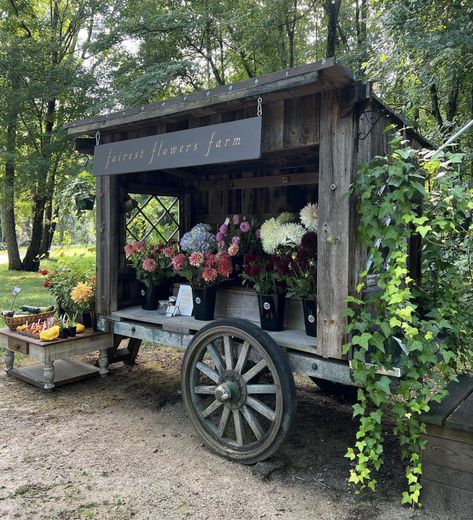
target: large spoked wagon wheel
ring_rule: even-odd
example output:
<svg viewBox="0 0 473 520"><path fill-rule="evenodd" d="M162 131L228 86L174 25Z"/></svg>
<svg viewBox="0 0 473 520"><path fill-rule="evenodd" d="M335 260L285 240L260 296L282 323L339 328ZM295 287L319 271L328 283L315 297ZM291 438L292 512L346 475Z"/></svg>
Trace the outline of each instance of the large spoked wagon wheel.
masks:
<svg viewBox="0 0 473 520"><path fill-rule="evenodd" d="M266 459L277 450L287 435L295 413L296 395L294 380L286 355L268 334L252 323L239 319L221 319L205 326L193 337L184 357L181 375L182 392L185 405L194 427L209 448L220 455L243 463L250 464Z"/></svg>

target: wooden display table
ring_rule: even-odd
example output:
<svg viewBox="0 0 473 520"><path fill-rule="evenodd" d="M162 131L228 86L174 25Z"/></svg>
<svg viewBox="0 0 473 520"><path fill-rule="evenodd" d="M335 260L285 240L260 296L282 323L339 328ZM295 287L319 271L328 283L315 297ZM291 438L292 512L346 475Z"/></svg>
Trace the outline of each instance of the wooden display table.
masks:
<svg viewBox="0 0 473 520"><path fill-rule="evenodd" d="M50 342L45 342L16 333L4 327L0 332L0 345L6 349L5 358L5 367L8 374L49 391L58 386L98 375L104 376L108 375L108 357L107 350L111 344L110 334L105 334L87 329L76 337L60 339ZM68 360L74 356L99 350L99 368L81 363ZM18 368L14 368L14 353L20 353L42 363Z"/></svg>

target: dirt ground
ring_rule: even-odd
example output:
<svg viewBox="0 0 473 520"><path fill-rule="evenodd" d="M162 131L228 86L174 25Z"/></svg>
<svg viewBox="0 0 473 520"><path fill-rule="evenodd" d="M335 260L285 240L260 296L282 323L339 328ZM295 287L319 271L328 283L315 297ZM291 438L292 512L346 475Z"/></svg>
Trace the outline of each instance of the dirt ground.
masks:
<svg viewBox="0 0 473 520"><path fill-rule="evenodd" d="M120 363L112 366L110 376L61 387L51 394L5 375L3 369L0 378L0 519L56 520L108 519L119 520L137 519L166 520L182 519L217 520L221 519L358 520L449 519L449 514L427 510L414 511L400 505L403 476L394 437L388 436L386 462L381 472L379 493L355 495L345 482L350 462L342 456L354 438L355 426L351 417L351 405L323 394L310 380L298 379L298 407L297 418L290 437L273 461L280 467L264 480L255 468L233 463L218 457L205 449L186 418L180 395L179 382L180 353L168 349L148 347L142 350L136 366L129 368Z"/></svg>

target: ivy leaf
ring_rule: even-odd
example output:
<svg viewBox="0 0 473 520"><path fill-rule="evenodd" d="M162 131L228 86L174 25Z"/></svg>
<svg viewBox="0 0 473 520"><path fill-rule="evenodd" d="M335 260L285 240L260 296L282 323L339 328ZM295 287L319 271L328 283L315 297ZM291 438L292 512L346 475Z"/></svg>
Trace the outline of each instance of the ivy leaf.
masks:
<svg viewBox="0 0 473 520"><path fill-rule="evenodd" d="M382 376L377 382L376 380L375 387L379 390L380 390L386 394L390 394L391 393L390 386L391 381L390 380L387 376Z"/></svg>
<svg viewBox="0 0 473 520"><path fill-rule="evenodd" d="M353 337L352 340L352 344L355 345L359 345L362 349L367 350L368 350L369 346L369 342L372 337L372 335L368 333L364 333Z"/></svg>
<svg viewBox="0 0 473 520"><path fill-rule="evenodd" d="M429 225L425 226L418 226L416 229L417 232L424 238L428 232L432 230L432 227Z"/></svg>
<svg viewBox="0 0 473 520"><path fill-rule="evenodd" d="M364 415L365 409L365 408L358 403L354 404L356 405L353 405L353 417L355 417L358 415Z"/></svg>

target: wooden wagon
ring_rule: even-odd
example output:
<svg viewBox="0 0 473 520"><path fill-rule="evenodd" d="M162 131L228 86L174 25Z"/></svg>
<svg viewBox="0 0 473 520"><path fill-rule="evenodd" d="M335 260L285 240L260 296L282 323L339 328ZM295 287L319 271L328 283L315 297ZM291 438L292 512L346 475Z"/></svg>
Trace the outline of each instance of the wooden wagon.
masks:
<svg viewBox="0 0 473 520"><path fill-rule="evenodd" d="M66 130L76 137L78 151L95 155L94 169L97 179L97 307L100 329L110 334L112 360L128 358L132 362L142 340L186 349L182 370L183 397L191 420L208 446L222 455L248 463L264 459L278 448L288 431L295 409L294 371L325 381L352 385L349 361L344 354L346 296L353 293L367 258L356 238L357 217L353 197L347 195L359 164L387 151L386 125L394 123L399 129L405 124L371 92L370 85L358 80L333 58L322 61L231 84L70 124ZM163 213L175 238L199 222L217 225L234 212L265 219L283 211L298 212L307 202L318 202L319 220L317 270L317 338L305 335L300 301L288 300L284 332L265 332L259 326L255 292L246 288L227 287L218 291L215 321L206 323L190 317L170 317L141 309L135 273L126 262L124 248L133 215L140 211L145 219L145 205L158 199L164 202ZM426 144L419 135L406 131L415 147ZM116 348L126 340L128 348Z"/></svg>

